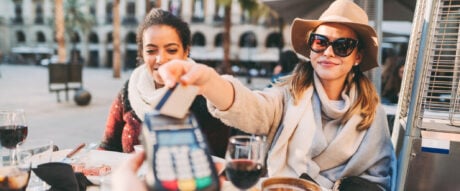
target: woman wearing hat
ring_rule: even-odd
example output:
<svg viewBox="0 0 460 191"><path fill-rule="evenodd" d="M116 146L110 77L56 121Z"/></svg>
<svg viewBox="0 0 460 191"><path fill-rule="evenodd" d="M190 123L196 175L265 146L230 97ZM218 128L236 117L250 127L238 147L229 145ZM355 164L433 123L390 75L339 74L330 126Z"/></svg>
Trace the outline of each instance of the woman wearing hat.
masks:
<svg viewBox="0 0 460 191"><path fill-rule="evenodd" d="M337 0L316 20L295 19L292 24L291 39L294 50L311 60L307 63L299 64L290 77L263 91L252 91L246 87L237 79L230 76L220 76L211 68L204 65L181 60L175 60L160 66L159 71L164 80L166 86L171 87L178 81L200 87L200 92L208 101L208 110L226 124L250 133L267 135L268 144L267 161L268 176L283 176L298 177L305 173L324 188L331 189L335 186L342 190L341 181L346 182L347 177L354 177L369 183L378 190L388 190L390 186L390 163L393 152L385 112L380 104L378 95L372 83L363 73L377 66L377 55L378 47L376 33L368 24L367 14L358 5L348 0Z"/></svg>

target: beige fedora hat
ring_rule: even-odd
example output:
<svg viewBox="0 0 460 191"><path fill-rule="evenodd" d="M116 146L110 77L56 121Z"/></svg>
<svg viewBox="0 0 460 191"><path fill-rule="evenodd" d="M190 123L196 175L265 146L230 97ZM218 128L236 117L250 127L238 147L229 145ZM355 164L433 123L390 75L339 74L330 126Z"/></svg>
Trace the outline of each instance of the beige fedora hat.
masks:
<svg viewBox="0 0 460 191"><path fill-rule="evenodd" d="M325 10L318 20L306 20L298 18L294 19L291 30L291 42L295 51L300 54L308 58L310 55L310 49L307 42L309 33L323 23L339 23L347 26L354 30L357 34L359 39L359 43L363 46L363 57L362 61L359 65L360 71L366 71L375 67L378 66L377 56L378 52L378 44L376 32L368 23L368 17L365 11L351 0L336 0Z"/></svg>

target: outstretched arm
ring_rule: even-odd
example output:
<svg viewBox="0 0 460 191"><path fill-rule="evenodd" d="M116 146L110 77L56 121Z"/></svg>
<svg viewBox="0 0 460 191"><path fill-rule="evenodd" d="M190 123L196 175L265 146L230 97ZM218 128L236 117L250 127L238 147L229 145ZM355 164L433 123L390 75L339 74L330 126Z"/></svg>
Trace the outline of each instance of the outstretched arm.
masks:
<svg viewBox="0 0 460 191"><path fill-rule="evenodd" d="M165 83L165 86L169 87L173 87L177 82L182 83L188 85L193 85L198 86L202 95L214 105L217 109L225 111L232 106L234 99L234 90L231 83L221 77L214 69L202 64L199 64L184 60L173 60L166 63L159 68L159 72Z"/></svg>

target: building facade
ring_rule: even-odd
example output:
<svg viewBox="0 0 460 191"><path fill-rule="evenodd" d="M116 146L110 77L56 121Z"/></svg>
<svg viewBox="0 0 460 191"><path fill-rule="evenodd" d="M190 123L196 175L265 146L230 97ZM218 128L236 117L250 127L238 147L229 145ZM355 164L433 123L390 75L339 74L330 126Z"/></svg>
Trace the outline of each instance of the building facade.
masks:
<svg viewBox="0 0 460 191"><path fill-rule="evenodd" d="M120 0L119 10L121 21L121 44L122 64L123 68L134 68L136 64L137 47L136 42L136 32L138 24L142 21L148 7L159 7L179 16L190 24L192 35L192 45L190 57L200 61L212 64L217 64L223 59L222 38L224 30L223 21L223 7L219 6L215 0ZM34 64L39 64L43 58L47 58L56 53L57 47L54 35L54 0L0 0L2 5L0 9L0 49L4 60L15 63ZM232 6L231 49L230 59L235 63L277 63L279 48L288 47L289 38L288 27L279 27L278 20L273 17L265 17L255 20L248 17L248 13L242 10L237 0L233 0ZM85 66L100 67L112 67L112 41L113 21L112 16L113 0L107 0L89 1L79 0L79 11L95 18L95 23L89 31L85 32L81 29L75 28L75 37L70 39L70 32L66 30L66 46L68 58L73 47L81 57L81 61Z"/></svg>

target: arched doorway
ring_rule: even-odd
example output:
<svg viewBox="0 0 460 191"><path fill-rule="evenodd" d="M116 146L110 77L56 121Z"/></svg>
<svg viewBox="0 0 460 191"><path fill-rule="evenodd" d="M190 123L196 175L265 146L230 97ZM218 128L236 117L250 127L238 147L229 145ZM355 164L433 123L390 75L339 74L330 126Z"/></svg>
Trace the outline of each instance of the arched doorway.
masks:
<svg viewBox="0 0 460 191"><path fill-rule="evenodd" d="M192 46L201 46L199 47L205 46L206 42L205 36L201 32L197 32L193 34L192 39Z"/></svg>
<svg viewBox="0 0 460 191"><path fill-rule="evenodd" d="M268 35L266 40L265 47L270 48L282 48L284 45L284 41L280 33L277 32L273 32Z"/></svg>

